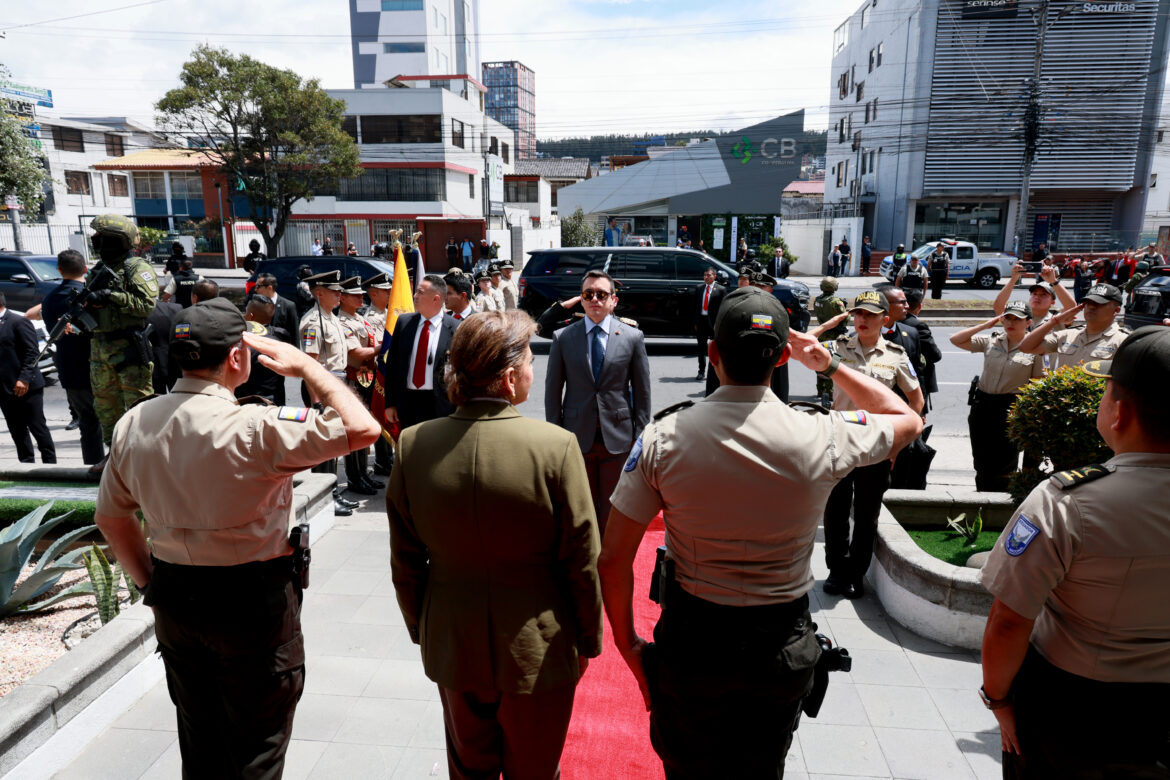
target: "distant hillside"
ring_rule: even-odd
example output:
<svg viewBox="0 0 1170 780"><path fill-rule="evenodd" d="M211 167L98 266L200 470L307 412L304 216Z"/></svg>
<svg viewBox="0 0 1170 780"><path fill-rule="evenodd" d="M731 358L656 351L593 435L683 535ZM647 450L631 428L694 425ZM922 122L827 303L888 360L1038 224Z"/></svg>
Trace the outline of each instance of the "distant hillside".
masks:
<svg viewBox="0 0 1170 780"><path fill-rule="evenodd" d="M537 152L548 157L587 157L595 164L599 164L602 156L643 154L648 141L656 145L663 145L662 138L668 146L681 142L685 143L692 138L703 138L724 134L710 130L698 130L680 133L660 134L613 134L552 140L537 139ZM797 143L797 152L803 154L824 155L826 150L827 131L806 131Z"/></svg>

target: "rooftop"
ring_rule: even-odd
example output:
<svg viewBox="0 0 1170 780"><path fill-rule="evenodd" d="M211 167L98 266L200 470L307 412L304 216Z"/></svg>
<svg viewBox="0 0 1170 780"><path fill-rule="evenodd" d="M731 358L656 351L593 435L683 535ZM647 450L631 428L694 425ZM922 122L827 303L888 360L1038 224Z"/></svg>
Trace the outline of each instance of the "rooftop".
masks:
<svg viewBox="0 0 1170 780"><path fill-rule="evenodd" d="M802 180L792 181L783 191L784 194L804 195L824 195L825 187L825 182L822 178L821 180Z"/></svg>
<svg viewBox="0 0 1170 780"><path fill-rule="evenodd" d="M95 170L165 170L188 169L193 170L206 167L219 167L217 163L200 149L149 149L120 157L112 158L93 165Z"/></svg>
<svg viewBox="0 0 1170 780"><path fill-rule="evenodd" d="M586 158L543 158L529 160L517 161L514 166L514 174L525 176L540 176L551 179L571 178L582 179L591 178L590 160Z"/></svg>

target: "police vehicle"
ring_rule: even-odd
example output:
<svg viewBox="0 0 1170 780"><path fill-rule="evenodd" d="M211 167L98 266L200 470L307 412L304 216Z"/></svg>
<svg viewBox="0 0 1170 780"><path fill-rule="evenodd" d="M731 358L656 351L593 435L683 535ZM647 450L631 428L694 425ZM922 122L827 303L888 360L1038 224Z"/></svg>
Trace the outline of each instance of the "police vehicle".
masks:
<svg viewBox="0 0 1170 780"><path fill-rule="evenodd" d="M928 258L935 250L937 244L942 243L950 255L950 267L948 281L964 281L970 286L988 289L995 288L1001 278L1010 277L1012 268L1018 260L1014 255L998 252L980 252L974 243L953 239L942 239L924 244L909 254L918 258L922 266L928 266ZM891 255L882 260L879 271L892 284L896 277Z"/></svg>

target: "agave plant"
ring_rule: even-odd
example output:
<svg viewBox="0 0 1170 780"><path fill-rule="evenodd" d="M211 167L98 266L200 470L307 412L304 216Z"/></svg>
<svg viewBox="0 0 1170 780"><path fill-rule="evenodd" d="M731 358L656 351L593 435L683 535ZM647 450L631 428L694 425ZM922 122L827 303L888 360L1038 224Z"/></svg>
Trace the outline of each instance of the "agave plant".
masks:
<svg viewBox="0 0 1170 780"><path fill-rule="evenodd" d="M86 551L82 549L67 551L70 544L96 528L91 524L68 533L57 540L46 550L29 576L17 587L17 579L32 557L36 544L50 531L68 517L68 513L44 521L52 506L51 501L34 510L0 532L0 619L19 611L35 611L62 599L58 595L38 604L28 605L35 599L54 587L64 573L82 566L77 561Z"/></svg>
<svg viewBox="0 0 1170 780"><path fill-rule="evenodd" d="M976 517L970 521L966 521L966 513L961 513L956 518L947 518L947 523L950 528L963 536L968 546L975 544L983 528L982 511L981 507L977 513Z"/></svg>

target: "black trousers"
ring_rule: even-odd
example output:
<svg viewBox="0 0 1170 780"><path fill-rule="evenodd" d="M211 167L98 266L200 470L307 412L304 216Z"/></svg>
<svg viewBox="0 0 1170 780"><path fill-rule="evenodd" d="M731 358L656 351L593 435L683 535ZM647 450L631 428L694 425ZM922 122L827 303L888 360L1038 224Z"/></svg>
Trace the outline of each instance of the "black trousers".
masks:
<svg viewBox="0 0 1170 780"><path fill-rule="evenodd" d="M400 397L399 404L397 408L401 429L438 417L436 398L433 390L405 390Z"/></svg>
<svg viewBox="0 0 1170 780"><path fill-rule="evenodd" d="M1031 647L1013 683L1011 693L1021 754L1003 753L1003 778L1011 780L1048 780L1052 778L1075 780L1103 780L1110 778L1170 778L1166 765L1170 730L1170 683L1105 683L1066 672L1048 661Z"/></svg>
<svg viewBox="0 0 1170 780"><path fill-rule="evenodd" d="M31 463L35 461L33 443L34 438L41 455L42 463L49 464L56 463L55 447L44 416L43 405L43 388L33 390L29 389L23 396L17 397L9 392L0 394L0 410L3 414L16 448L19 462Z"/></svg>
<svg viewBox="0 0 1170 780"><path fill-rule="evenodd" d="M184 778L280 778L291 735L294 713L305 683L305 654L300 622L302 595L298 581L293 580L290 556L266 561L223 567L183 566L156 561L153 576L144 598L154 610L159 651L164 662L169 695L176 708Z"/></svg>
<svg viewBox="0 0 1170 780"><path fill-rule="evenodd" d="M929 271L930 283L930 291L932 299L941 299L944 285L948 274L944 271Z"/></svg>
<svg viewBox="0 0 1170 780"><path fill-rule="evenodd" d="M79 423L79 429L83 462L88 465L96 464L104 457L105 453L100 422L97 417L94 409L92 391L87 388L65 388L70 407L76 415Z"/></svg>
<svg viewBox="0 0 1170 780"><path fill-rule="evenodd" d="M1007 491L1010 475L1018 469L1020 451L1008 438L1007 429L1009 411L1016 398L1016 394L990 394L976 390L968 419L977 491Z"/></svg>
<svg viewBox="0 0 1170 780"><path fill-rule="evenodd" d="M387 471L391 470L393 463L393 448L383 435L375 443L374 447L375 455L375 464Z"/></svg>
<svg viewBox="0 0 1170 780"><path fill-rule="evenodd" d="M696 333L697 355L699 371L701 374L706 370L707 360L708 342L713 336L709 320L706 315L700 315L700 319L696 325Z"/></svg>
<svg viewBox="0 0 1170 780"><path fill-rule="evenodd" d="M834 487L826 504L824 520L826 563L835 578L855 583L862 581L872 558L877 524L882 498L890 483L890 461L883 461L869 466L856 468ZM853 531L851 537L849 526L851 509L853 520Z"/></svg>
<svg viewBox="0 0 1170 780"><path fill-rule="evenodd" d="M820 653L812 628L807 597L783 604L754 607L728 607L693 597L671 582L654 635L655 642L642 655L651 693L650 739L663 764L666 780L708 780L712 778L735 778L739 780L774 780L783 776L785 760L799 716L800 702L812 687L813 669Z"/></svg>

